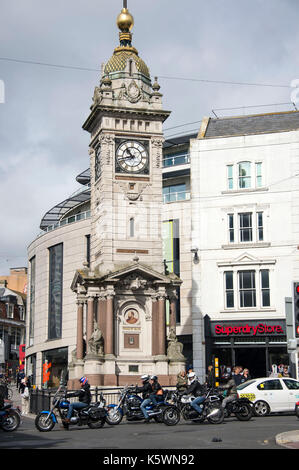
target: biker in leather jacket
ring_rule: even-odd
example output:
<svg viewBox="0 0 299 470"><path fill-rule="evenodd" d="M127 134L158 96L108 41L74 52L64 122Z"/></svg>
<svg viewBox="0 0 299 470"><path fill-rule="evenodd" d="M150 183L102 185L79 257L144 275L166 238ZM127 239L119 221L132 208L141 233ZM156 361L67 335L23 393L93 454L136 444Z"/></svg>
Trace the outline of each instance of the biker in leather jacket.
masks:
<svg viewBox="0 0 299 470"><path fill-rule="evenodd" d="M153 391L152 386L149 381L150 377L147 375L143 375L141 378L142 382L142 386L140 387L137 386L136 389L136 393L142 393L142 396L143 400L149 397L149 396Z"/></svg>
<svg viewBox="0 0 299 470"><path fill-rule="evenodd" d="M220 390L226 390L227 392L226 396L222 402L222 407L225 408L226 404L231 401L232 401L237 398L237 386L235 381L233 377L226 373L222 377L223 380L226 381L226 384L221 384L219 387Z"/></svg>
<svg viewBox="0 0 299 470"><path fill-rule="evenodd" d="M138 393L142 393L142 396L143 400L140 407L145 419L145 421L147 424L150 420L149 416L147 412L146 407L147 406L152 402L152 398L148 398L153 394L153 389L151 383L149 382L150 378L148 375L143 375L141 378L143 385L142 387L136 387L136 392Z"/></svg>
<svg viewBox="0 0 299 470"><path fill-rule="evenodd" d="M190 394L196 397L190 404L192 408L193 408L200 414L202 413L202 409L199 405L205 400L204 389L205 388L201 385L194 372L189 372L188 377L191 381L190 385L184 393L185 394Z"/></svg>
<svg viewBox="0 0 299 470"><path fill-rule="evenodd" d="M64 424L68 424L70 421L72 415L73 409L81 409L86 407L90 404L92 397L91 398L90 386L86 377L82 377L79 381L81 385L81 389L77 391L73 392L67 393L67 397L79 397L79 402L75 402L71 403L68 409L68 411L66 419L64 420Z"/></svg>

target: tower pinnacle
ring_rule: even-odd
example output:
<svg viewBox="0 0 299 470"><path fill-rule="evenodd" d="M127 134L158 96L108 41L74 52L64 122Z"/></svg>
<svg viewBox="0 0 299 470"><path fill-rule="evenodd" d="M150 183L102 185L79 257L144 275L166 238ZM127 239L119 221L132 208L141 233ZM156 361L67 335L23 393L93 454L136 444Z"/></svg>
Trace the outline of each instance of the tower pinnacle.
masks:
<svg viewBox="0 0 299 470"><path fill-rule="evenodd" d="M132 48L131 42L132 40L132 36L131 31L134 25L134 19L132 15L130 13L127 7L127 0L123 0L123 8L117 18L116 22L118 27L120 31L119 35L120 43L120 47L128 47ZM133 51L136 52L138 51Z"/></svg>

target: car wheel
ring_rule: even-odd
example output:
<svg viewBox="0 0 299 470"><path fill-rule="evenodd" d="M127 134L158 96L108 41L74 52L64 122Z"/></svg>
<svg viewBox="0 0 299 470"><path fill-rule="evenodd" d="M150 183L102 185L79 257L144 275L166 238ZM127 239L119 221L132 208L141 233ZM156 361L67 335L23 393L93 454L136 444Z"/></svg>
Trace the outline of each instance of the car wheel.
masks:
<svg viewBox="0 0 299 470"><path fill-rule="evenodd" d="M258 401L254 403L254 407L255 415L258 416L262 417L263 416L267 416L270 412L270 408L268 404L265 401L259 400Z"/></svg>

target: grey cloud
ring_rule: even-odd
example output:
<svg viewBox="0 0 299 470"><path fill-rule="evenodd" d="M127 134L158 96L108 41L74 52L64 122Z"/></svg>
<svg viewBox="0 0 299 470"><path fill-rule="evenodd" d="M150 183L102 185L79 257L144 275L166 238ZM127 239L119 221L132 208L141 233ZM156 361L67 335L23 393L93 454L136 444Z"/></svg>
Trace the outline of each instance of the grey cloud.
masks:
<svg viewBox="0 0 299 470"><path fill-rule="evenodd" d="M5 223L5 230L1 230L0 274L5 274L10 267L26 263L26 247L38 232L40 219L47 210L77 189L75 176L89 166L88 134L82 130L82 125L88 114L94 87L98 82L100 73L6 62L0 60L0 79L4 80L6 88L6 103L0 105L0 192L2 219ZM129 7L135 18L133 42L154 75L249 82L290 84L292 79L299 78L298 25L299 3L295 0L209 0L188 0L184 2L177 0L128 0ZM0 23L0 56L65 65L88 67L100 69L101 63L108 60L118 43L116 19L122 4L121 0L111 2L91 0L41 2L37 0L2 1ZM160 79L165 108L172 110L171 116L165 124L166 128L200 119L214 108L285 102L290 100L290 89L250 87Z"/></svg>

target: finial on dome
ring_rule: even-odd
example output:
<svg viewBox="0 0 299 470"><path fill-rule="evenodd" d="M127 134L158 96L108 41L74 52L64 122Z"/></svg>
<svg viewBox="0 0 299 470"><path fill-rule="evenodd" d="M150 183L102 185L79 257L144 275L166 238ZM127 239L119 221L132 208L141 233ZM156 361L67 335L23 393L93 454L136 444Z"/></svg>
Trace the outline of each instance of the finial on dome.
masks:
<svg viewBox="0 0 299 470"><path fill-rule="evenodd" d="M125 32L127 33L131 31L134 25L134 20L133 16L129 13L127 6L127 0L123 0L123 8L120 14L118 15L117 20L117 25L120 30L124 33Z"/></svg>
<svg viewBox="0 0 299 470"><path fill-rule="evenodd" d="M116 22L118 27L120 31L119 34L120 46L115 49L115 53L125 49L138 55L138 51L132 47L132 35L131 31L134 25L134 20L133 16L129 12L127 5L127 0L123 0L123 8L117 18Z"/></svg>

